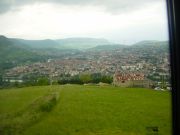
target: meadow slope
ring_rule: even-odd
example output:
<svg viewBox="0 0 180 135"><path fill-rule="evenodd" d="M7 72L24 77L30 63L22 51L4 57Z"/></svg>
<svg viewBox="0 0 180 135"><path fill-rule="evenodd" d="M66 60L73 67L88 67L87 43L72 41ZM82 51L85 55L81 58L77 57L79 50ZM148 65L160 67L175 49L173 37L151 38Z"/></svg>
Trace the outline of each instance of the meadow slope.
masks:
<svg viewBox="0 0 180 135"><path fill-rule="evenodd" d="M21 88L17 88L2 90L0 92L0 134L3 135L71 135L140 135L155 134L157 131L152 131L147 127L158 127L158 131L158 135L171 135L171 94L167 91L156 91L148 89L138 88L124 88L109 86L93 86L71 85L54 85L51 90L50 86L41 86Z"/></svg>

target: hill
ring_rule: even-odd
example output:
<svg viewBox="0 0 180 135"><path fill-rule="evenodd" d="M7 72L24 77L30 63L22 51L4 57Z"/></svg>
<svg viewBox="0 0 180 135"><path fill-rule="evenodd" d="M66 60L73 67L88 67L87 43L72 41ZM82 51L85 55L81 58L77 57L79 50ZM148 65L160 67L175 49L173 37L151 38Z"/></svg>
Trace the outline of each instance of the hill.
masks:
<svg viewBox="0 0 180 135"><path fill-rule="evenodd" d="M110 51L120 49L126 48L129 46L118 44L112 44L110 45L101 45L88 49L90 51Z"/></svg>
<svg viewBox="0 0 180 135"><path fill-rule="evenodd" d="M8 38L8 40L18 47L30 50L34 50L35 49L36 51L42 49L50 49L50 51L54 49L60 49L57 51L64 50L82 50L99 51L122 49L126 48L135 49L150 49L154 48L158 49L162 49L161 51L169 50L168 49L168 41L159 41L151 40L143 41L127 46L128 45L116 44L110 43L108 40L99 38L69 38L53 40L49 39L41 40L29 40L12 38Z"/></svg>
<svg viewBox="0 0 180 135"><path fill-rule="evenodd" d="M138 52L139 54L148 53L150 54L148 55L152 55L152 52L159 53L169 53L169 45L168 41L143 41L130 45L113 44L101 45L88 49L86 50L89 51L106 51L119 50L123 50L123 52L127 52L127 56L129 53L133 53Z"/></svg>
<svg viewBox="0 0 180 135"><path fill-rule="evenodd" d="M1 74L2 70L7 69L13 67L13 66L18 64L18 63L30 61L38 61L42 59L44 59L39 55L37 54L32 52L30 48L20 47L24 45L20 44L17 43L19 42L14 42L10 39L5 37L6 36L0 36L0 72Z"/></svg>
<svg viewBox="0 0 180 135"><path fill-rule="evenodd" d="M169 45L168 41L141 41L143 42L139 42L135 44L130 46L130 49L140 52L145 53L149 53L149 55L152 55L152 53L169 53Z"/></svg>
<svg viewBox="0 0 180 135"><path fill-rule="evenodd" d="M134 48L136 47L137 48L144 48L142 47L146 48L145 47L149 48L153 48L153 47L157 48L161 48L168 49L169 45L169 42L167 41L143 41L136 43L130 46Z"/></svg>
<svg viewBox="0 0 180 135"><path fill-rule="evenodd" d="M0 125L0 134L5 135L13 134L14 135L34 135L38 134L47 135L116 135L135 135L156 134L151 127L158 127L158 134L165 135L171 135L171 96L168 91L156 91L148 89L136 88L124 88L108 86L93 86L71 85L65 85L57 86L52 86L52 90L50 90L50 86L43 86L22 88L18 89L2 90L0 92L0 116L1 120Z"/></svg>
<svg viewBox="0 0 180 135"><path fill-rule="evenodd" d="M23 44L23 45L27 45L25 46L38 49L39 48L44 48L42 49L47 48L61 48L61 46L55 41L50 39L40 40L32 40L18 39L11 39L14 40L17 42L17 41ZM63 47L62 48L63 50Z"/></svg>
<svg viewBox="0 0 180 135"><path fill-rule="evenodd" d="M72 49L86 49L94 47L100 45L109 44L109 41L105 39L93 38L65 38L67 39L62 39L56 40L59 44L67 48Z"/></svg>
<svg viewBox="0 0 180 135"><path fill-rule="evenodd" d="M138 42L132 45L135 46L146 46L151 45L149 46L156 45L165 45L163 44L168 45L168 41L164 41L150 40L145 40L143 41Z"/></svg>
<svg viewBox="0 0 180 135"><path fill-rule="evenodd" d="M85 49L97 46L98 45L110 44L109 43L108 41L104 39L88 38L69 38L53 40L49 39L41 40L31 40L19 39L11 38L11 40L13 40L15 42L21 43L21 45L25 45L29 47L38 49L43 48L43 49L47 48L51 48L66 49Z"/></svg>

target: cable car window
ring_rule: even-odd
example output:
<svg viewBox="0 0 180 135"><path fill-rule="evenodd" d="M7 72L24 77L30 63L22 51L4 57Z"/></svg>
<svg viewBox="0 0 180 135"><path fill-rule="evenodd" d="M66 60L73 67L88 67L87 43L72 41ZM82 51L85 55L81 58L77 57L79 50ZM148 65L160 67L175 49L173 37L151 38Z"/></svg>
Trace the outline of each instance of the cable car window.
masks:
<svg viewBox="0 0 180 135"><path fill-rule="evenodd" d="M5 0L0 0L0 93L0 134L5 135L52 135L146 135L172 135L172 109L171 96L172 88L171 81L168 22L166 0L128 0L124 1L120 0L88 0L84 1L80 0L45 0L47 1L37 0L26 1L16 0L11 1Z"/></svg>

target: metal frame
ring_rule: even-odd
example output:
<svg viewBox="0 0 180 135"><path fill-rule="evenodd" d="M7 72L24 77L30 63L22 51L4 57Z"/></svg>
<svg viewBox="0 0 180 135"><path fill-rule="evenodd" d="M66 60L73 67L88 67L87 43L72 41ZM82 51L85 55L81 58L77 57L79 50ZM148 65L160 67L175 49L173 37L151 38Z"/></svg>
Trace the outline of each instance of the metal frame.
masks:
<svg viewBox="0 0 180 135"><path fill-rule="evenodd" d="M180 10L180 5L178 4L178 0L166 0L167 2L168 16L169 34L170 51L171 69L171 73L172 95L172 105L173 129L173 135L180 135L180 24L180 14L179 16Z"/></svg>

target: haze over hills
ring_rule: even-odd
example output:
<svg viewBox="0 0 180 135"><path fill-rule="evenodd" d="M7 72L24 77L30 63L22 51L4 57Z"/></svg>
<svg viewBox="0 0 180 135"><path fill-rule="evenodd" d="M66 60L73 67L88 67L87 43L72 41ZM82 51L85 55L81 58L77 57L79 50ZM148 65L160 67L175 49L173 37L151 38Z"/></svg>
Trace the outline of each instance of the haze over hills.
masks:
<svg viewBox="0 0 180 135"><path fill-rule="evenodd" d="M105 39L91 38L70 38L54 40L49 39L41 40L28 40L12 38L8 38L4 36L0 36L0 48L1 50L0 55L5 58L9 57L9 55L17 54L17 58L19 54L25 54L27 55L22 57L26 58L30 53L37 52L47 52L46 54L50 54L48 52L53 52L54 54L61 53L63 52L59 50L77 50L94 51L98 51L122 49L126 48L127 49L136 49L143 50L144 48L149 49L155 48L160 50L164 49L165 50L163 51L168 50L168 43L167 41L163 41L149 40L139 42L132 45L114 44Z"/></svg>
<svg viewBox="0 0 180 135"><path fill-rule="evenodd" d="M77 49L82 50L86 49L93 50L104 50L108 49L112 50L113 49L126 48L131 46L135 47L150 46L155 46L168 45L168 42L166 41L148 40L138 42L129 46L122 44L116 44L108 41L108 40L101 38L68 38L52 40L53 39L35 40L30 40L14 38L8 38L9 41L13 42L13 44L23 48L26 49L28 48L28 51L30 48L37 49L55 48L58 49ZM1 36L4 37L6 36Z"/></svg>
<svg viewBox="0 0 180 135"><path fill-rule="evenodd" d="M157 52L163 52L170 53L168 52L169 50L169 42L167 41L158 41L152 40L154 41L148 40L150 41L142 41L132 45L131 46L130 48L134 50L138 50L140 52L149 52L149 55L151 55L150 51L148 50L153 50Z"/></svg>
<svg viewBox="0 0 180 135"><path fill-rule="evenodd" d="M151 49L155 49L163 51L167 51L169 49L168 42L169 41L161 41L151 40L147 40L145 41L141 41L137 43L131 45L115 44L105 45L101 45L88 49L90 52L90 50L93 51L103 51L108 50L106 51L111 50L124 49L128 49L133 51L134 50L139 50L144 51L142 50L147 50L147 51Z"/></svg>
<svg viewBox="0 0 180 135"><path fill-rule="evenodd" d="M141 41L131 45L119 44L115 44L105 39L101 38L69 38L53 40L52 39L36 40L30 40L14 38L8 38L4 36L0 36L0 42L6 44L6 45L13 44L14 46L22 48L27 49L29 50L30 48L37 49L55 48L58 49L81 49L79 50L88 49L95 49L99 50L110 49L133 47L140 47L147 46L145 47L155 46L155 47L163 45L168 45L168 42L166 41L148 40Z"/></svg>
<svg viewBox="0 0 180 135"><path fill-rule="evenodd" d="M164 41L150 40L143 40L145 41L141 41L134 44L132 45L137 47L140 46L138 47L145 46L157 46L164 45L168 45L168 41Z"/></svg>
<svg viewBox="0 0 180 135"><path fill-rule="evenodd" d="M6 36L0 36L0 73L9 68L11 68L15 66L20 63L33 62L40 61L46 58L42 56L37 53L33 52L31 48L28 47L17 41L15 41L5 37Z"/></svg>
<svg viewBox="0 0 180 135"><path fill-rule="evenodd" d="M16 42L22 43L22 44L32 48L60 48L59 44L55 41L50 39L40 40L32 40L18 39L10 39L13 40Z"/></svg>
<svg viewBox="0 0 180 135"><path fill-rule="evenodd" d="M108 41L108 40L100 38L67 38L63 39L56 40L56 42L57 42L62 46L66 47L64 48L75 49L86 49L94 47L101 45L108 44L113 44Z"/></svg>
<svg viewBox="0 0 180 135"><path fill-rule="evenodd" d="M110 50L114 50L119 49L128 48L128 46L127 45L117 44L113 44L109 45L108 44L104 45L101 45L88 49L88 51L103 51L108 50L106 51Z"/></svg>
<svg viewBox="0 0 180 135"><path fill-rule="evenodd" d="M7 62L13 60L20 60L24 61L25 60L32 59L33 57L37 58L38 54L33 53L30 48L26 47L25 46L25 45L17 41L15 41L5 37L6 36L0 36L0 62L4 62L3 61Z"/></svg>
<svg viewBox="0 0 180 135"><path fill-rule="evenodd" d="M110 42L108 40L99 38L69 38L53 40L49 39L41 40L30 40L20 39L13 38L9 39L14 41L12 42L18 42L24 45L26 45L32 48L50 48L67 49L86 49L94 47L99 45L110 44Z"/></svg>
<svg viewBox="0 0 180 135"><path fill-rule="evenodd" d="M86 51L108 51L112 50L123 49L138 50L142 52L146 50L157 49L161 51L167 51L168 49L168 42L166 41L161 41L151 40L143 41L136 43L132 45L114 44L105 39L91 38L70 38L55 40L48 39L42 40L28 40L12 38L8 38L4 36L0 36L0 46L1 52L0 50L1 61L12 59L23 59L30 58L30 56L34 56L35 57L39 54L44 55L57 56L61 56L60 54L66 55L66 53L70 55L72 52L74 53L78 52L82 50Z"/></svg>

